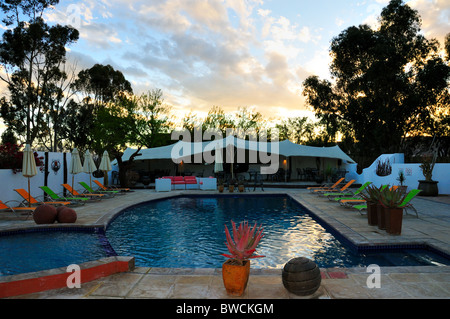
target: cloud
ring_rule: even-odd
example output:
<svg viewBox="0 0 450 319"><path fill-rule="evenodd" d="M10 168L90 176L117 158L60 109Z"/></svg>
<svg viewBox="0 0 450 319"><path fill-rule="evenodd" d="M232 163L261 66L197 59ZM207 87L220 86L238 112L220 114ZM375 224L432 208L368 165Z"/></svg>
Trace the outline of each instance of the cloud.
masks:
<svg viewBox="0 0 450 319"><path fill-rule="evenodd" d="M155 88L161 88L166 96L166 102L181 110L195 109L206 113L214 104L230 111L242 106L256 106L260 112L265 112L263 108L272 107L282 110L283 105L300 105L299 81L300 68L291 64L303 49L295 45L296 40L306 44L314 39L311 30L308 26L294 24L284 16L272 16L272 10L264 8L262 0L122 0L76 1L62 2L52 10L47 12L45 18L49 23L75 24L81 35L78 43L70 47L68 54L69 63L76 65L76 72L92 67L96 63L109 64L121 71L132 84L135 93L139 94ZM267 24L267 34L262 34L256 25L262 22ZM273 110L268 112L273 116Z"/></svg>
<svg viewBox="0 0 450 319"><path fill-rule="evenodd" d="M406 2L410 7L418 11L421 17L422 21L422 29L424 33L427 38L435 38L440 41L441 45L443 46L445 39L446 34L450 32L450 8L448 0L413 0Z"/></svg>

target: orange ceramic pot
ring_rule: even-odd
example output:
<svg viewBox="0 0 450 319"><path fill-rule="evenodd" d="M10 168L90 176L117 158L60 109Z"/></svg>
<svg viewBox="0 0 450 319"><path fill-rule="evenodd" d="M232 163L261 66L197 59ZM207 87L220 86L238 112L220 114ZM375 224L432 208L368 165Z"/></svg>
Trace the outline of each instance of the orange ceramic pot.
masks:
<svg viewBox="0 0 450 319"><path fill-rule="evenodd" d="M234 296L242 296L246 288L248 281L250 270L250 261L244 261L244 265L239 265L235 263L231 258L223 264L222 269L222 274L224 285L228 294Z"/></svg>

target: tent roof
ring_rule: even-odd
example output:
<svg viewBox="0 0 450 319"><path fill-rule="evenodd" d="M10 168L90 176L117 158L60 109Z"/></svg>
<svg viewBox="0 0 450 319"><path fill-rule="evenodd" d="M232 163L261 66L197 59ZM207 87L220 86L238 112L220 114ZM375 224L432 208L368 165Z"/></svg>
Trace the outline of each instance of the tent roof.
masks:
<svg viewBox="0 0 450 319"><path fill-rule="evenodd" d="M226 139L202 142L191 142L179 141L171 145L147 149L141 149L139 153L142 154L135 160L160 159L170 159L179 160L183 158L204 152L208 152L218 148L224 148L230 145L234 145L237 148L255 151L273 152L286 157L303 156L332 158L344 160L350 163L355 163L355 161L342 151L339 146L327 147L319 147L300 145L287 140L275 143L267 142L250 141L237 138L229 135ZM127 161L136 149L127 148L122 157L122 161Z"/></svg>

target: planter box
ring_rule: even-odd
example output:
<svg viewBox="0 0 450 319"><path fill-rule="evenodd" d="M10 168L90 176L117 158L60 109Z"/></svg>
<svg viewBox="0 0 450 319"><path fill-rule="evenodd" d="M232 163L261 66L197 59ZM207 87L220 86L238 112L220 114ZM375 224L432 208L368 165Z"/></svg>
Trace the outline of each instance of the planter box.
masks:
<svg viewBox="0 0 450 319"><path fill-rule="evenodd" d="M386 209L381 204L377 204L377 214L378 228L382 230L385 230L386 228Z"/></svg>
<svg viewBox="0 0 450 319"><path fill-rule="evenodd" d="M395 235L399 235L401 234L402 224L403 212L403 208L385 208L386 218L386 230L388 234Z"/></svg>
<svg viewBox="0 0 450 319"><path fill-rule="evenodd" d="M367 212L368 224L372 226L377 226L378 224L378 214L377 209L378 205L376 203L372 203L368 202L367 205Z"/></svg>

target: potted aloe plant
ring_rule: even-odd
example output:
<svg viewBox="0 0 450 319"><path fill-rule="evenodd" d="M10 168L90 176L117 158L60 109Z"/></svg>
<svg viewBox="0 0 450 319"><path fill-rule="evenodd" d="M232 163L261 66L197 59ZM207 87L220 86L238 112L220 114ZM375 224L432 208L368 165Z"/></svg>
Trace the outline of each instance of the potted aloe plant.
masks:
<svg viewBox="0 0 450 319"><path fill-rule="evenodd" d="M263 230L261 226L257 227L257 223L251 228L246 221L240 223L238 228L232 220L232 235L225 224L226 241L226 245L230 254L221 254L229 259L222 264L222 274L224 285L228 294L235 296L241 296L244 292L246 288L250 271L250 259L265 257L261 255L254 255L257 246L263 236Z"/></svg>
<svg viewBox="0 0 450 319"><path fill-rule="evenodd" d="M434 155L428 154L423 157L422 163L419 167L421 168L425 180L419 180L418 189L422 190L421 195L426 196L438 196L439 193L437 183L438 185L438 181L432 180L432 175L434 167L436 163L437 155L436 153L432 154Z"/></svg>
<svg viewBox="0 0 450 319"><path fill-rule="evenodd" d="M218 191L221 193L223 193L224 189L224 183L223 179L218 179Z"/></svg>
<svg viewBox="0 0 450 319"><path fill-rule="evenodd" d="M379 224L378 217L378 210L379 200L381 189L381 187L379 188L375 186L371 185L370 185L364 189L360 194L363 199L366 200L367 204L367 210L368 224L372 226L375 226Z"/></svg>
<svg viewBox="0 0 450 319"><path fill-rule="evenodd" d="M234 190L236 183L236 179L232 178L229 182L228 189L230 193L234 192Z"/></svg>
<svg viewBox="0 0 450 319"><path fill-rule="evenodd" d="M386 188L381 192L380 197L380 203L385 209L386 216L385 217L386 225L386 229L387 233L394 235L401 235L402 224L403 212L404 201L406 196L401 189L390 189Z"/></svg>
<svg viewBox="0 0 450 319"><path fill-rule="evenodd" d="M400 183L399 189L404 193L406 193L407 190L407 186L402 184L405 182L406 178L403 171L399 171L399 173L397 179Z"/></svg>

